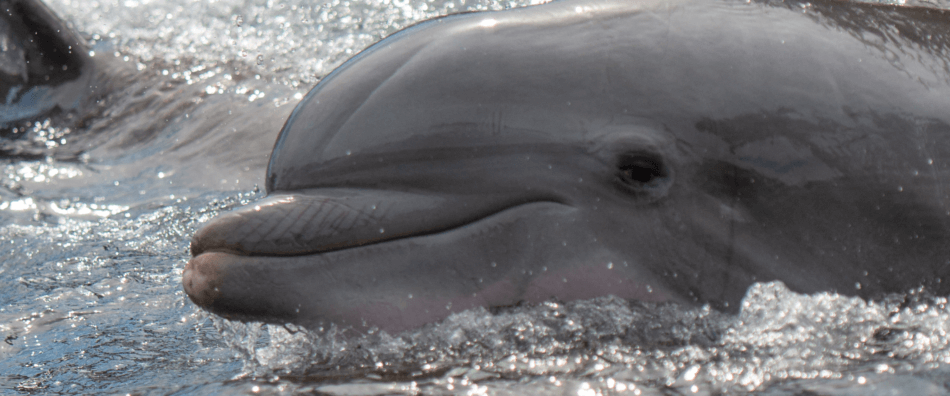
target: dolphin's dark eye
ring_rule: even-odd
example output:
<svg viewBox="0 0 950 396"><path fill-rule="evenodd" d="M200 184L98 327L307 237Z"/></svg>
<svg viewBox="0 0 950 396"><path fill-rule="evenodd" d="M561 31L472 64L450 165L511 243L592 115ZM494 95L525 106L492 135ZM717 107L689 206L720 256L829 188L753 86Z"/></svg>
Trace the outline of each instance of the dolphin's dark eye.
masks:
<svg viewBox="0 0 950 396"><path fill-rule="evenodd" d="M618 172L619 176L624 183L635 185L640 184L649 184L659 179L667 177L668 173L661 158L647 154L627 154L620 157L618 163Z"/></svg>
<svg viewBox="0 0 950 396"><path fill-rule="evenodd" d="M660 156L652 153L627 153L619 156L617 160L617 178L620 184L628 190L642 197L649 198L658 198L665 194L672 181L671 171Z"/></svg>
<svg viewBox="0 0 950 396"><path fill-rule="evenodd" d="M643 156L630 156L632 157L622 158L622 162L619 166L620 175L623 180L629 183L649 183L655 179L664 176L661 163L654 158Z"/></svg>

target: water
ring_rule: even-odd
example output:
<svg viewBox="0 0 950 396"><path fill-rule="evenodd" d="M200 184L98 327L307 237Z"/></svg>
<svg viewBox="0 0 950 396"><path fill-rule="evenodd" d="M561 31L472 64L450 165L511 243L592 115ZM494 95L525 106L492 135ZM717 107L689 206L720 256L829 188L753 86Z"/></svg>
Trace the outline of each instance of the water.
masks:
<svg viewBox="0 0 950 396"><path fill-rule="evenodd" d="M19 138L0 140L3 150L19 155L0 161L0 339L0 388L5 393L189 394L228 393L365 395L370 394L700 394L733 393L862 395L947 394L950 384L950 309L946 299L915 292L872 303L832 294L800 295L778 283L758 284L748 291L740 315L726 315L701 307L633 303L612 298L461 312L437 324L399 335L334 328L309 330L286 326L232 323L203 313L186 299L179 284L193 231L217 213L262 198L263 171L276 134L295 103L320 78L361 49L396 30L429 17L458 11L496 9L526 5L527 1L339 1L328 3L220 0L184 3L166 0L85 1L55 0L48 4L91 42L91 48L113 77L109 91L86 120L57 118L18 129Z"/></svg>

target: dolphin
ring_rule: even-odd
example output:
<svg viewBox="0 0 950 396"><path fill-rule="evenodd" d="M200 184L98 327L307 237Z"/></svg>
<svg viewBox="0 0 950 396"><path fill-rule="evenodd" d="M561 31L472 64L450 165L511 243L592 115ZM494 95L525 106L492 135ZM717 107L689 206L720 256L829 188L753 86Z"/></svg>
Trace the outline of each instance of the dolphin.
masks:
<svg viewBox="0 0 950 396"><path fill-rule="evenodd" d="M77 108L96 91L95 77L97 68L84 41L70 29L43 4L36 0L0 0L0 134L6 135L20 124Z"/></svg>
<svg viewBox="0 0 950 396"><path fill-rule="evenodd" d="M317 327L329 324L396 331L420 327L462 310L550 300L565 301L611 295L638 301L703 304L734 313L751 283L778 280L799 293L827 291L873 298L920 288L939 295L950 292L950 67L950 15L944 10L851 3L832 0L753 2L723 0L564 1L526 8L443 17L409 27L364 50L321 81L296 107L278 136L267 171L267 197L214 219L195 232L183 278L183 289L196 305L226 318Z"/></svg>

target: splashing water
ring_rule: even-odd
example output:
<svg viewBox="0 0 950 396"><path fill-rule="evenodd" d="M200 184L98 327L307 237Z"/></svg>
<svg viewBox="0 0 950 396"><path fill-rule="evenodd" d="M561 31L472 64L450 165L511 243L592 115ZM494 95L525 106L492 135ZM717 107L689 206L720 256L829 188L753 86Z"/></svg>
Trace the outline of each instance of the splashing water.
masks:
<svg viewBox="0 0 950 396"><path fill-rule="evenodd" d="M1 140L2 150L23 154L0 163L0 349L0 385L10 393L318 393L338 395L407 394L711 394L756 391L768 394L946 394L950 356L947 300L918 291L875 302L831 294L800 295L777 283L756 284L748 291L739 315L723 314L708 308L633 302L607 297L583 301L471 310L454 314L444 321L398 335L375 331L364 334L334 327L315 329L231 322L203 313L187 300L179 286L192 232L218 213L262 198L263 168L279 127L293 106L313 84L359 50L407 25L442 14L530 5L533 1L335 1L327 3L223 0L187 3L161 0L96 1L55 0L48 5L90 41L96 59L108 58L117 72L114 92L102 99L94 119L77 127L73 120L48 120L18 127L15 138Z"/></svg>
<svg viewBox="0 0 950 396"><path fill-rule="evenodd" d="M366 379L368 383L305 385L297 389L336 394L410 394L418 392L543 394L564 392L583 394L667 394L671 389L683 394L711 394L766 390L777 393L810 391L827 394L841 388L887 394L895 390L919 389L924 395L946 391L932 377L941 377L950 358L948 333L950 314L945 297L908 302L903 297L877 303L826 293L809 296L792 293L780 281L754 285L748 292L739 316L724 315L709 309L634 302L608 297L562 304L551 302L535 306L514 307L495 312L478 309L455 314L441 323L395 336L382 333L345 338L338 328L310 331L296 327L237 323L216 319L215 325L244 357L244 372L263 378L276 375L270 386L287 385L287 377L304 384L342 377Z"/></svg>

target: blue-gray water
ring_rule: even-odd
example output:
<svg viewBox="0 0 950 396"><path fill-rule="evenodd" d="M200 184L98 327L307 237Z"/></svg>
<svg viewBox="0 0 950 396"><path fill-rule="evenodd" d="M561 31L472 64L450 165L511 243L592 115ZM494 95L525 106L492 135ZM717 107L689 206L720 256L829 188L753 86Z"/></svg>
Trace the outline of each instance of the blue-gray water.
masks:
<svg viewBox="0 0 950 396"><path fill-rule="evenodd" d="M354 53L400 28L429 17L453 12L523 6L526 1L338 1L327 3L296 1L51 0L48 5L91 42L93 53L115 76L108 94L81 128L41 122L19 131L22 137L0 141L4 148L35 154L0 161L0 339L0 391L7 393L162 394L251 393L270 394L319 393L339 395L390 394L701 394L732 393L866 395L950 393L950 309L945 298L918 298L913 293L876 303L829 294L800 295L779 284L758 284L750 290L738 317L701 308L631 303L611 298L511 308L497 312L474 310L456 314L444 322L403 334L338 335L346 330L331 328L316 332L291 327L229 323L200 312L181 292L180 279L193 231L217 212L261 198L265 165L276 134L292 107L313 84Z"/></svg>

